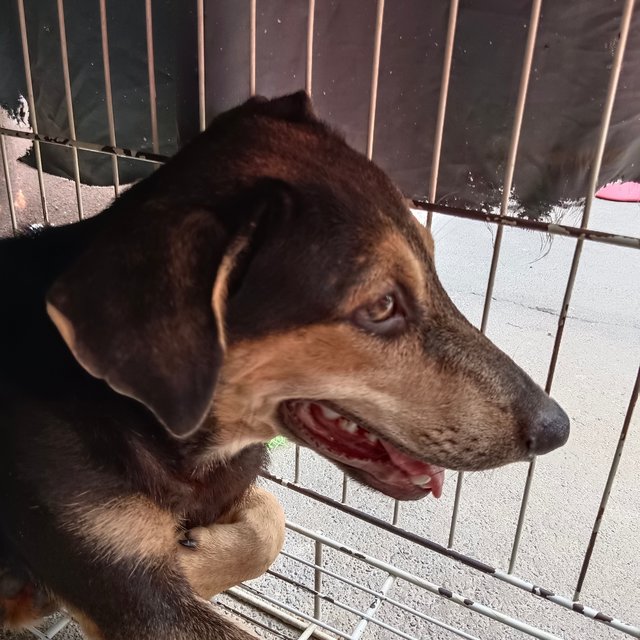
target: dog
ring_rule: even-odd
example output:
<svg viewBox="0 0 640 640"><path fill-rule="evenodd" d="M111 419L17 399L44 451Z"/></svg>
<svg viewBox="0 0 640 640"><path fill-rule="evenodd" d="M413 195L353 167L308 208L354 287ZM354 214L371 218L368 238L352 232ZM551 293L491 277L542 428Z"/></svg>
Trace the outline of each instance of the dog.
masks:
<svg viewBox="0 0 640 640"><path fill-rule="evenodd" d="M129 189L99 216L77 223L0 242L0 528L0 615L14 627L59 605L68 608L89 638L107 640L239 640L253 637L219 614L207 599L225 588L265 572L283 545L284 517L277 500L254 483L265 462L265 442L280 433L321 453L357 480L395 498L408 500L441 493L444 469L481 470L543 454L566 443L570 422L561 407L463 317L446 295L435 272L433 239L411 214L404 199L387 176L315 116L309 98L302 92L270 100L255 97L222 115L153 175Z"/></svg>

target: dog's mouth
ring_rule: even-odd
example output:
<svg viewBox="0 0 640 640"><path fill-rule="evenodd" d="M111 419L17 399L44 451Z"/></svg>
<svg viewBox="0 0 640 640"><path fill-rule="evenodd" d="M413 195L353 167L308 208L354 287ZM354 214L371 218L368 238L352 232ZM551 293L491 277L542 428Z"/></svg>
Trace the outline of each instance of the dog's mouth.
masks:
<svg viewBox="0 0 640 640"><path fill-rule="evenodd" d="M331 403L295 399L282 402L279 411L283 426L305 445L336 462L361 481L387 495L402 500L412 500L419 499L431 493L437 498L441 496L444 479L444 469L420 460L404 453L388 441L374 433L359 420L347 415Z"/></svg>

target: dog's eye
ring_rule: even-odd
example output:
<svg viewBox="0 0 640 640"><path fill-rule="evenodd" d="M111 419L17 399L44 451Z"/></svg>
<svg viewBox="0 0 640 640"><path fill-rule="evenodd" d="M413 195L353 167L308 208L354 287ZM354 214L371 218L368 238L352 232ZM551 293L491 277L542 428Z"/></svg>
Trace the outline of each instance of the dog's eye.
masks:
<svg viewBox="0 0 640 640"><path fill-rule="evenodd" d="M395 298L392 294L388 294L378 299L372 304L365 308L365 310L368 315L371 322L382 322L386 320L395 313L397 304Z"/></svg>
<svg viewBox="0 0 640 640"><path fill-rule="evenodd" d="M374 301L357 309L354 315L354 320L357 325L372 332L387 335L398 332L404 328L405 324L405 315L397 297L394 293L387 293Z"/></svg>

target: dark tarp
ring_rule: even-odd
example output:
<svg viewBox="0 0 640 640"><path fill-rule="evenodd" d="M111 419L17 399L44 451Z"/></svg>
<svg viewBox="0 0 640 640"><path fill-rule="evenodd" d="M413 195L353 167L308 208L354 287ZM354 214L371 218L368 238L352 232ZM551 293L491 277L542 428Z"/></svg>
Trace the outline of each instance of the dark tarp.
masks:
<svg viewBox="0 0 640 640"><path fill-rule="evenodd" d="M514 198L524 207L519 213L537 218L553 205L585 196L623 8L622 0L545 1L543 7L514 181ZM499 203L531 8L529 0L461 0L458 21L437 195L439 202L489 208ZM400 0L385 3L374 159L391 174L408 196L425 197L428 189L449 4L448 0ZM375 0L326 0L316 3L313 64L313 95L317 112L344 131L350 143L363 151L366 145L376 5ZM195 1L153 0L153 11L161 152L169 154L198 130ZM138 149L151 148L144 3L112 0L107 5L117 144ZM249 1L205 0L207 111L208 119L249 96ZM97 0L65 0L65 9L77 136L81 140L108 143L98 4ZM305 87L307 0L272 0L257 3L257 93L275 95ZM52 135L68 135L56 8L53 2L26 3L39 131ZM635 14L599 182L640 179L640 11ZM0 102L12 106L26 92L15 0L0 0ZM84 151L81 155L82 180L89 184L109 184L112 179L110 159ZM72 177L71 153L45 144L42 148L45 171ZM149 167L120 159L121 181L126 182L142 177Z"/></svg>

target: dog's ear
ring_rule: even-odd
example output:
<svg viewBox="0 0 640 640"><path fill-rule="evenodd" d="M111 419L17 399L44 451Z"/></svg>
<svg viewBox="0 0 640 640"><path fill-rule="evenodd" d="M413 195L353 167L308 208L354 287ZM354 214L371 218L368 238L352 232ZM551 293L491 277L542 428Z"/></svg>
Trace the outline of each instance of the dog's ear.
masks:
<svg viewBox="0 0 640 640"><path fill-rule="evenodd" d="M106 381L114 390L142 402L175 436L187 436L198 428L209 410L225 348L225 310L227 290L230 279L244 270L237 263L257 249L244 252L261 225L268 224L268 210L286 205L287 200L273 193L279 186L262 187L250 196L244 195L236 205L244 210L217 216L209 210L173 211L166 210L116 211L116 220L110 221L84 254L54 282L47 295L47 312L77 360L91 375Z"/></svg>
<svg viewBox="0 0 640 640"><path fill-rule="evenodd" d="M311 122L318 122L318 118L314 112L311 100L305 91L298 91L298 92L269 100L261 96L255 96L245 103L247 107L257 113L271 117L298 123Z"/></svg>

